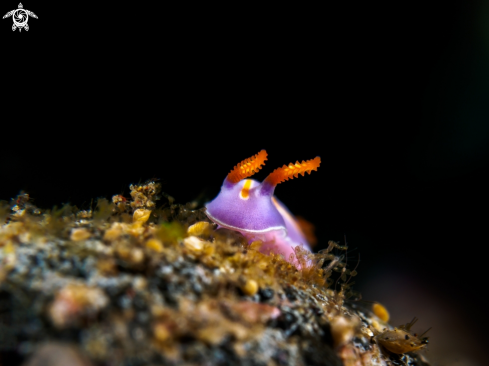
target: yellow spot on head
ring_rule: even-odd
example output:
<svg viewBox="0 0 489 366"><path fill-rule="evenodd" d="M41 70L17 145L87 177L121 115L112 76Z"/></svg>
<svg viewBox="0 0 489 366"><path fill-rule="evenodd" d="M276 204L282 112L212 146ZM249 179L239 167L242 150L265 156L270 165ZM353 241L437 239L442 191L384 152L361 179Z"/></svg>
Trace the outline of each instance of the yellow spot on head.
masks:
<svg viewBox="0 0 489 366"><path fill-rule="evenodd" d="M245 199L245 200L249 198L249 190L251 186L252 182L252 180L251 179L247 179L244 184L242 189L240 193L240 198Z"/></svg>

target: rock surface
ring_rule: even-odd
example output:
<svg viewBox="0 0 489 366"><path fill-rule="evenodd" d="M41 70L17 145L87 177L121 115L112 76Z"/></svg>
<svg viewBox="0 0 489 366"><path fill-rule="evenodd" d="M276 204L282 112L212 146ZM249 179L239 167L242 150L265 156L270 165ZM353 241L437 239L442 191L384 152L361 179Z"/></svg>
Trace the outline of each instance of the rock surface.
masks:
<svg viewBox="0 0 489 366"><path fill-rule="evenodd" d="M421 355L414 353L395 355L377 345L374 335L391 328L380 313L374 311L371 304L345 300L352 293L348 283L354 272L347 269L340 255L332 254L345 249L331 241L328 250L313 255L297 248L297 254L305 264L301 272L278 255L267 256L259 252L260 242L248 244L240 234L226 230L216 230L201 211L186 205L174 205L169 197L163 208L157 208L159 185L153 181L131 187L131 199L114 195L112 203L100 199L96 210L81 210L70 206L43 212L31 204L27 194L20 195L10 203L0 206L0 240L0 365L72 365L76 366L201 365L428 365Z"/></svg>

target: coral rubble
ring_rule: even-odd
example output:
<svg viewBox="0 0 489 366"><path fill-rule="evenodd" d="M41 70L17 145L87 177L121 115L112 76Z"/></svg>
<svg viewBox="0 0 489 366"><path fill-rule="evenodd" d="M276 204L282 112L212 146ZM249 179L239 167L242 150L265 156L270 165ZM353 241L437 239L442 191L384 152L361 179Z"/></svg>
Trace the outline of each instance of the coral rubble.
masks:
<svg viewBox="0 0 489 366"><path fill-rule="evenodd" d="M0 204L0 357L0 365L30 365L71 363L78 365L238 365L428 365L419 354L394 355L375 343L374 335L391 326L366 303L346 300L351 291L348 282L355 272L346 268L341 252L346 249L331 241L327 249L315 254L296 247L302 271L278 255L260 254L261 242L248 243L240 234L226 229L216 229L203 212L188 205L175 205L171 197L165 195L165 204L158 206L160 185L152 181L139 185L131 185L131 199L116 194L111 201L101 199L94 210L80 210L69 205L44 211L31 204L27 194L21 194L9 204Z"/></svg>

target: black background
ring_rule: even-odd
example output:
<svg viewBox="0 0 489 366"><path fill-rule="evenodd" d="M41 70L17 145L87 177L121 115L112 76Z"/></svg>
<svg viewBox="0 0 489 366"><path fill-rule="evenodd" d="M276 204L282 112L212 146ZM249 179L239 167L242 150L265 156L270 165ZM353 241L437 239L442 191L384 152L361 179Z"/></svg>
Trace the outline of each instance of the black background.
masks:
<svg viewBox="0 0 489 366"><path fill-rule="evenodd" d="M487 198L489 154L489 6L483 0L461 2L432 1L416 2L350 2L317 6L278 3L274 5L255 4L162 6L155 3L59 3L23 2L24 8L33 11L40 19L29 19L30 31L11 31L12 18L0 21L2 89L0 124L0 199L9 200L21 190L29 192L38 206L46 208L68 202L86 208L92 198L128 193L128 185L156 177L162 180L164 190L181 204L198 198L202 203L216 195L225 176L235 164L265 148L270 155L266 167L254 178L261 180L277 166L321 155L322 163L317 173L279 185L275 193L292 211L315 224L321 249L329 240L348 241L350 265L355 266L360 255L356 288L368 300L380 300L391 312L393 324L405 323L418 315L417 332L432 326L429 356L439 365L481 365L489 323L483 299L486 295ZM18 5L4 0L1 11L7 13Z"/></svg>

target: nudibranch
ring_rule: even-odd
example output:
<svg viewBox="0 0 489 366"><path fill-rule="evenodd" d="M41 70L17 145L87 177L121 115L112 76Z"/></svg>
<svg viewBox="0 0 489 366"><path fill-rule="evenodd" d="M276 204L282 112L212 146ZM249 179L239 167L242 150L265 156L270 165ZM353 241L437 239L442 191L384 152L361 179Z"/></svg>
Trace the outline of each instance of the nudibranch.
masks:
<svg viewBox="0 0 489 366"><path fill-rule="evenodd" d="M303 177L306 172L316 171L320 164L320 156L310 160L288 164L276 169L266 177L262 183L252 179L246 179L259 171L267 158L266 150L262 150L257 154L237 164L225 179L220 192L216 198L206 205L205 210L207 217L220 227L226 228L237 231L244 235L250 243L256 240L261 240L263 244L260 250L266 254L273 253L282 254L286 260L294 264L300 269L294 250L297 245L302 245L304 249L311 251L309 244L293 216L285 206L273 195L276 185L289 179L297 178L300 173Z"/></svg>

